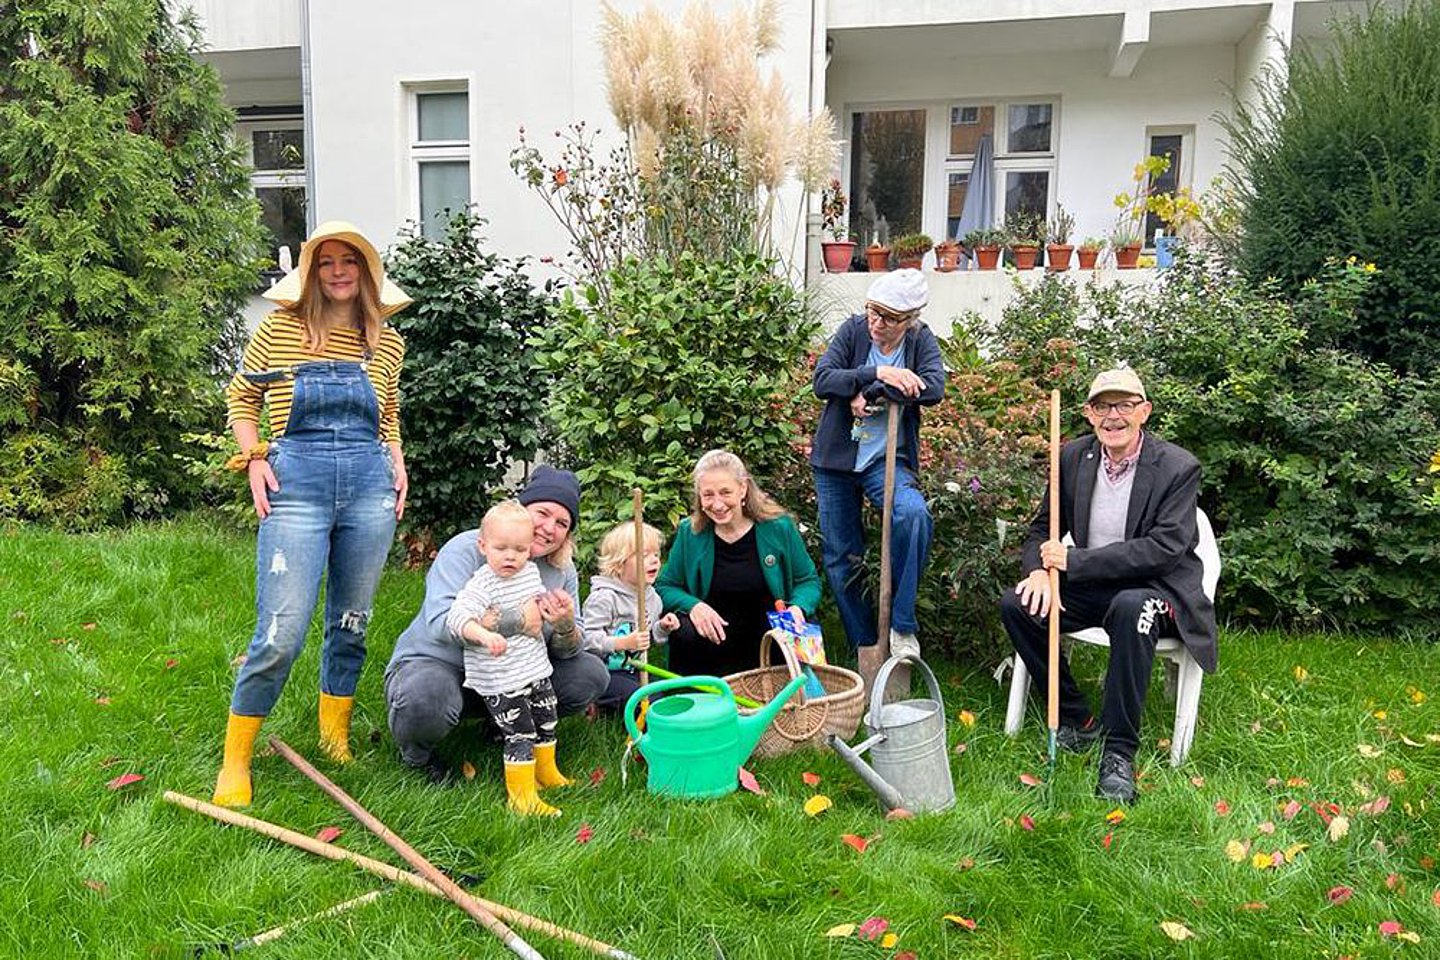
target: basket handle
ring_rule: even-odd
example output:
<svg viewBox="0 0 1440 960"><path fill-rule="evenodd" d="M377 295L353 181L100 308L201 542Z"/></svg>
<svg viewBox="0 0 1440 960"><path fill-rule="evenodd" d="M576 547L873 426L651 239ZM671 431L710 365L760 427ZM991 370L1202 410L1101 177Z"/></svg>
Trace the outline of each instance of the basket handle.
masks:
<svg viewBox="0 0 1440 960"><path fill-rule="evenodd" d="M917 656L908 655L903 657L891 657L882 666L876 676L867 723L871 729L877 731L881 729L880 713L887 689L889 676L895 667L907 661L918 667L925 677L929 691L940 708L940 715L944 717L944 705L937 679L927 664Z"/></svg>
<svg viewBox="0 0 1440 960"><path fill-rule="evenodd" d="M780 649L791 679L801 677L801 669L797 658L784 630L775 628L766 632L762 639L760 653L760 668L765 669L772 667L770 651L772 644ZM793 699L803 704L808 700L803 685Z"/></svg>

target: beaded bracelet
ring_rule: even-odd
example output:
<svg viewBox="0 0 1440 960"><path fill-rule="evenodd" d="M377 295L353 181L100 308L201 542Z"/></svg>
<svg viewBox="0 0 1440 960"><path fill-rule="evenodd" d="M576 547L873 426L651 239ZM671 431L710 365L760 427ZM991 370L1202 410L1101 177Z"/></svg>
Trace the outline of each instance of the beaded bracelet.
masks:
<svg viewBox="0 0 1440 960"><path fill-rule="evenodd" d="M225 462L225 468L230 471L241 472L247 470L250 462L259 459L265 459L268 453L269 443L265 440L260 440L246 450L232 456Z"/></svg>

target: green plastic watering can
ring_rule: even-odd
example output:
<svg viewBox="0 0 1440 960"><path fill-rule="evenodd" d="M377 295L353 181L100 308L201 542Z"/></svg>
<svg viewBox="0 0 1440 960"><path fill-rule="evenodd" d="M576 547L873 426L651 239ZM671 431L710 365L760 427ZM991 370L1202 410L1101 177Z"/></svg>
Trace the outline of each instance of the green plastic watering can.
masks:
<svg viewBox="0 0 1440 960"><path fill-rule="evenodd" d="M738 770L752 753L764 731L787 700L805 684L804 675L792 679L770 703L751 716L740 716L734 694L725 680L712 676L696 676L664 680L641 687L627 701L624 716L629 734L648 765L648 791L656 795L689 798L712 798L729 794L738 788ZM654 700L646 715L646 733L640 733L634 717L639 704L649 696L682 688L690 692ZM695 691L696 686L720 692Z"/></svg>

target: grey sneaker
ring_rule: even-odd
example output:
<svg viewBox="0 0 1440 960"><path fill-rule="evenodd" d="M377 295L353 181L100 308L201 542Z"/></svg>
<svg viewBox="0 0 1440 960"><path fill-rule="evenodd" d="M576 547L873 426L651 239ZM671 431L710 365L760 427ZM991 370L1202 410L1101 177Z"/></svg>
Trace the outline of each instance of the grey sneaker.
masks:
<svg viewBox="0 0 1440 960"><path fill-rule="evenodd" d="M890 653L892 657L904 657L908 656L920 659L920 646L917 636L913 633L903 633L892 629L890 633Z"/></svg>
<svg viewBox="0 0 1440 960"><path fill-rule="evenodd" d="M1133 804L1137 797L1133 764L1131 759L1117 753L1107 751L1101 755L1097 788L1097 796L1109 800L1125 804Z"/></svg>
<svg viewBox="0 0 1440 960"><path fill-rule="evenodd" d="M1082 753L1088 750L1096 743L1103 739L1103 727L1093 716L1084 726L1075 726L1063 723L1058 727L1056 737L1058 745L1069 752Z"/></svg>

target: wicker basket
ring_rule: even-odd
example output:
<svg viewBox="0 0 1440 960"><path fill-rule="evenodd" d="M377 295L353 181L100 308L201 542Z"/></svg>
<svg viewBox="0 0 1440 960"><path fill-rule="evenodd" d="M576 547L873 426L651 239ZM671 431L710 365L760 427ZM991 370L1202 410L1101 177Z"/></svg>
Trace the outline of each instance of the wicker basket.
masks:
<svg viewBox="0 0 1440 960"><path fill-rule="evenodd" d="M762 734L753 755L764 759L791 752L803 746L822 747L826 735L833 733L846 741L854 736L864 709L864 685L859 673L837 666L812 664L812 669L827 693L823 696L807 698L803 688L792 697ZM774 698L790 680L800 675L800 666L787 635L781 630L770 630L761 642L760 667L724 677L735 693L765 703ZM771 666L771 646L780 649L785 665ZM751 715L756 711L741 707L742 715Z"/></svg>

